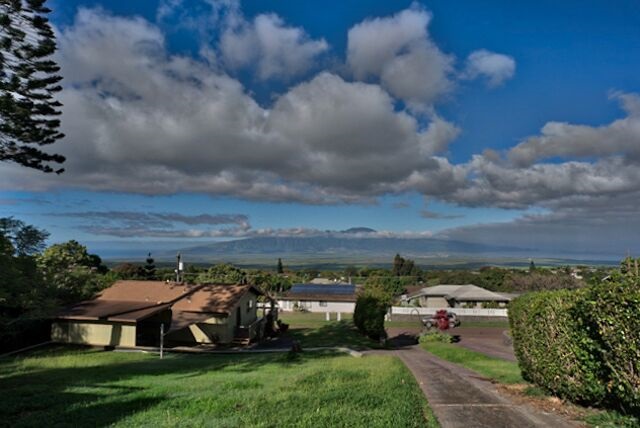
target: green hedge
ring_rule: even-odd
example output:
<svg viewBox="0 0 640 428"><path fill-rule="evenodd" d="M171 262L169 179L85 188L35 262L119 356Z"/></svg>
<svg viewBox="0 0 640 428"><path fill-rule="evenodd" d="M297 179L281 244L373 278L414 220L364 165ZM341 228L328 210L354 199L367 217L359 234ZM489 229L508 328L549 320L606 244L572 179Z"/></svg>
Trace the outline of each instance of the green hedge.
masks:
<svg viewBox="0 0 640 428"><path fill-rule="evenodd" d="M384 318L388 308L386 303L383 300L371 295L360 295L357 299L354 311L353 321L360 332L375 340L377 340L385 335Z"/></svg>
<svg viewBox="0 0 640 428"><path fill-rule="evenodd" d="M607 388L608 398L610 404L636 414L640 414L640 286L633 281L627 280L614 283L604 284L591 287L580 305L581 313L586 315L585 320L591 336L598 344L605 372L603 380Z"/></svg>
<svg viewBox="0 0 640 428"><path fill-rule="evenodd" d="M515 352L525 379L537 384L561 397L575 402L592 405L603 405L634 413L640 411L640 288L636 285L622 282L604 284L580 290L565 290L527 294L512 301L509 310L509 317Z"/></svg>

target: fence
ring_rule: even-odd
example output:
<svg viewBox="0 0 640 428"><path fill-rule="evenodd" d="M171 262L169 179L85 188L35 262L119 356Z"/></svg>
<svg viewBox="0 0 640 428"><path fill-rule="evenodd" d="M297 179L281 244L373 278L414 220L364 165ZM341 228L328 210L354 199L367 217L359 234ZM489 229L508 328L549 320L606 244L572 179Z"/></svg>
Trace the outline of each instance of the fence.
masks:
<svg viewBox="0 0 640 428"><path fill-rule="evenodd" d="M501 317L508 318L508 310L505 308L487 309L489 308L443 308L459 316L470 317ZM422 316L435 314L440 308L403 307L393 306L391 309L391 315L417 315Z"/></svg>

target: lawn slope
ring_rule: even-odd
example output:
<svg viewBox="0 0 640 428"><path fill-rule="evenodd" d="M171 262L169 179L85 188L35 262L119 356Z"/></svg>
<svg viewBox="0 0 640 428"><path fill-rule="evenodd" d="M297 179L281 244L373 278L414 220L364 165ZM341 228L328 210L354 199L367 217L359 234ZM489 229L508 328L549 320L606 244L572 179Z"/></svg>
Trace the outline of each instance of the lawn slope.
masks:
<svg viewBox="0 0 640 428"><path fill-rule="evenodd" d="M411 374L397 358L382 356L356 358L330 353L306 353L292 358L287 354L235 355L170 355L163 360L149 354L60 349L39 353L26 358L0 360L0 425L16 427L39 426L151 426L155 427L176 426L265 427L286 426L423 427L436 425L422 393Z"/></svg>

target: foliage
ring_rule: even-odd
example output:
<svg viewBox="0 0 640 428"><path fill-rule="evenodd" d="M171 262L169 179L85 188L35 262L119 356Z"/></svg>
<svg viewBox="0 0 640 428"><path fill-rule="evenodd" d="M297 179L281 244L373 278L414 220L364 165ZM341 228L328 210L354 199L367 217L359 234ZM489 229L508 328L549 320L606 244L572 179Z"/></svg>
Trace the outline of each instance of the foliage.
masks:
<svg viewBox="0 0 640 428"><path fill-rule="evenodd" d="M59 130L60 120L56 118L60 113L61 104L53 98L55 94L63 88L57 83L63 78L57 74L60 68L51 57L56 50L55 35L46 17L50 10L43 6L46 0L15 0L0 2L0 161L8 161L46 172L55 171L48 163L62 163L65 159L62 155L43 152L37 147L50 144L65 136ZM57 173L64 171L58 168Z"/></svg>
<svg viewBox="0 0 640 428"><path fill-rule="evenodd" d="M604 283L580 290L535 293L519 297L511 303L509 314L515 350L525 378L564 398L592 405L605 405L636 414L640 412L640 313L640 289L629 277L619 277L612 282Z"/></svg>
<svg viewBox="0 0 640 428"><path fill-rule="evenodd" d="M545 388L561 397L576 402L598 404L604 399L606 391L600 381L602 374L602 366L596 343L590 338L580 317L576 317L576 302L584 296L584 291L560 290L556 291L527 294L512 301L510 305L509 316L514 347L524 378Z"/></svg>
<svg viewBox="0 0 640 428"><path fill-rule="evenodd" d="M606 283L591 287L587 291L584 298L578 302L579 313L591 337L597 344L603 367L603 381L607 389L607 399L610 405L619 405L622 410L635 413L640 416L640 288L633 278L623 277L614 282Z"/></svg>
<svg viewBox="0 0 640 428"><path fill-rule="evenodd" d="M9 240L13 246L16 253L20 256L29 256L42 251L45 247L45 242L49 235L49 233L43 230L27 224L20 220L15 219L12 217L0 218L0 234Z"/></svg>
<svg viewBox="0 0 640 428"><path fill-rule="evenodd" d="M56 290L57 297L64 303L69 303L88 298L114 281L115 277L99 275L97 263L101 264L99 257L90 255L86 247L73 240L64 243L52 245L36 258L38 266L44 276L46 282Z"/></svg>
<svg viewBox="0 0 640 428"><path fill-rule="evenodd" d="M419 339L419 343L434 342L448 343L452 343L453 339L453 336L435 331L431 331L433 332L428 332L420 335Z"/></svg>
<svg viewBox="0 0 640 428"><path fill-rule="evenodd" d="M357 297L353 318L354 323L361 333L375 340L385 336L384 319L389 307L389 300L383 295L366 292Z"/></svg>
<svg viewBox="0 0 640 428"><path fill-rule="evenodd" d="M284 272L284 270L281 258L278 258L277 266L276 268L276 272L279 274L283 274Z"/></svg>
<svg viewBox="0 0 640 428"><path fill-rule="evenodd" d="M249 282L255 285L261 289L268 292L279 293L285 292L292 287L292 283L290 279L283 275L279 275L268 272L260 272L249 276L248 277Z"/></svg>
<svg viewBox="0 0 640 428"><path fill-rule="evenodd" d="M223 264L214 265L205 272L199 274L196 278L196 283L215 284L240 284L245 282L245 272L230 264Z"/></svg>
<svg viewBox="0 0 640 428"><path fill-rule="evenodd" d="M155 280L156 278L156 269L155 262L151 255L151 253L148 253L148 256L145 261L144 269L144 273L145 279L150 280Z"/></svg>
<svg viewBox="0 0 640 428"><path fill-rule="evenodd" d="M119 279L127 280L136 279L141 279L145 277L145 272L142 266L126 262L128 263L122 263L113 267L112 271L117 275Z"/></svg>
<svg viewBox="0 0 640 428"><path fill-rule="evenodd" d="M416 275L418 270L415 265L414 261L409 259L405 259L398 254L395 255L393 262L392 270L391 274L394 276L412 276Z"/></svg>

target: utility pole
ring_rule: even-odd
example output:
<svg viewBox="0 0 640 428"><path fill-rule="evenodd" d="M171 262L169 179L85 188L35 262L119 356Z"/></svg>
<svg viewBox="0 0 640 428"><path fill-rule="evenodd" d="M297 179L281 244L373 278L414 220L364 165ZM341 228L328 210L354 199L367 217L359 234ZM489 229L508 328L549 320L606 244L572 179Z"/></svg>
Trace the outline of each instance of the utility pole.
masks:
<svg viewBox="0 0 640 428"><path fill-rule="evenodd" d="M183 264L182 260L181 255L179 252L177 255L177 269L175 270L176 274L176 283L181 283L182 278Z"/></svg>

